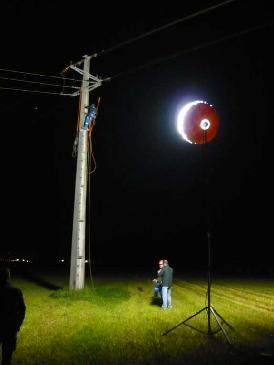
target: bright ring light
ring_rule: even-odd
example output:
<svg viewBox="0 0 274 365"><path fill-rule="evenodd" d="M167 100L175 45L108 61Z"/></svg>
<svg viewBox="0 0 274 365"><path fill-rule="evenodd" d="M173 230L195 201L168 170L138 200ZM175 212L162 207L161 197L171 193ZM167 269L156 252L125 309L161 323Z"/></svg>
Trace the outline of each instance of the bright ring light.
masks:
<svg viewBox="0 0 274 365"><path fill-rule="evenodd" d="M200 127L204 130L205 130L209 129L210 125L210 121L207 119L203 119L200 123Z"/></svg>
<svg viewBox="0 0 274 365"><path fill-rule="evenodd" d="M219 126L219 118L213 106L204 101L196 100L185 105L181 110L178 115L177 120L177 127L178 131L187 142L194 144L203 144L209 142L216 136Z"/></svg>

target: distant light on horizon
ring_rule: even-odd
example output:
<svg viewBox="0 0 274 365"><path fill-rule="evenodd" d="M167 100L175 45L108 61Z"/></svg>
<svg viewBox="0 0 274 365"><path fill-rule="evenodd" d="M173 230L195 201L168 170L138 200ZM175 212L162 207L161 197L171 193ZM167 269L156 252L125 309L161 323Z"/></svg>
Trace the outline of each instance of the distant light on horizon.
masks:
<svg viewBox="0 0 274 365"><path fill-rule="evenodd" d="M25 258L4 258L0 257L0 261L3 262L1 261L6 262L15 262L19 263L22 262L26 263L30 263L33 262L29 259Z"/></svg>

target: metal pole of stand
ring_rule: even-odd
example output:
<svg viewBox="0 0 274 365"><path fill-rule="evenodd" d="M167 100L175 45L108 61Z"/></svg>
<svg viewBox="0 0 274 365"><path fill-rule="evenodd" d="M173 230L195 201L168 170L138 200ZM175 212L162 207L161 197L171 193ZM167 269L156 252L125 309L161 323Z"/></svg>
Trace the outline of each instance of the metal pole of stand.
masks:
<svg viewBox="0 0 274 365"><path fill-rule="evenodd" d="M223 317L220 316L215 309L211 305L211 254L212 252L210 231L209 210L208 185L208 180L206 177L205 181L206 189L205 194L206 192L206 196L207 224L206 231L207 235L208 257L208 261L207 284L207 305L186 319L181 321L174 326L163 333L162 332L162 336L166 335L170 332L183 324L184 324L192 328L197 330L196 328L185 323L205 310L207 311L207 332L199 331L208 335L212 335L218 331L212 331L211 322L211 313L212 313L219 327L219 330L221 330L225 337L228 343L231 345L231 341L222 324L221 321L225 323L229 328L233 329L233 327L226 322ZM205 129L204 134L204 138L203 143L206 150L207 138L207 133ZM209 166L205 163L205 169ZM205 159L207 160L206 152L205 154Z"/></svg>

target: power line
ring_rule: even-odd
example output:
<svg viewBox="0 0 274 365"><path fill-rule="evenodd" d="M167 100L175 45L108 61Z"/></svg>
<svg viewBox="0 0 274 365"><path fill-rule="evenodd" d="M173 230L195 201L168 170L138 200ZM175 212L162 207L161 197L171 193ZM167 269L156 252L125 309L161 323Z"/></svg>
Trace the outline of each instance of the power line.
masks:
<svg viewBox="0 0 274 365"><path fill-rule="evenodd" d="M264 27L274 25L271 23L250 28L221 38L216 40L212 41L183 50L166 57L162 57L147 63L119 73L113 76L106 78L100 81L109 81L124 75L133 73L149 67L172 59L184 54L196 51L234 38L262 28ZM152 30L133 38L120 43L106 50L103 50L93 55L86 57L96 57L101 54L106 54L122 47L149 36L155 33L173 26L181 22L186 21L195 17L206 13L233 2L237 0L228 0L221 3L211 6L179 19ZM0 71L43 77L61 79L64 81L69 80L71 81L82 82L82 80L70 78L62 76L47 75L0 68ZM15 88L4 87L0 87L1 89L5 89L29 92L53 94L67 96L75 96L75 95L62 92L59 93ZM51 84L19 79L6 78L0 76L0 79L5 79L14 81L18 81L36 84L61 87L61 85ZM80 89L74 86L69 86L63 85L62 88L73 88ZM82 60L72 65L79 65L84 61ZM67 67L68 70L70 67Z"/></svg>
<svg viewBox="0 0 274 365"><path fill-rule="evenodd" d="M65 80L73 81L78 82L82 82L82 80L78 79L74 79L61 76L47 75L35 73L26 72L15 70L0 68L0 71L8 72L13 73L29 75L41 77L52 78L60 79Z"/></svg>
<svg viewBox="0 0 274 365"><path fill-rule="evenodd" d="M79 89L79 87L73 86L69 86L49 83L42 83L42 82L26 80L13 78L4 77L0 76L0 79L12 81L15 81L27 83L36 84L49 86L58 87L68 88Z"/></svg>
<svg viewBox="0 0 274 365"><path fill-rule="evenodd" d="M140 40L152 35L158 32L166 29L176 25L182 22L187 21L201 15L211 11L228 4L238 0L228 0L223 2L209 7L198 11L194 13L178 19L152 30L130 39L122 42L105 50L101 50L100 52L94 54L93 56L100 56L100 55L109 53L113 51Z"/></svg>
<svg viewBox="0 0 274 365"><path fill-rule="evenodd" d="M211 41L186 49L182 50L171 55L166 57L162 57L151 61L147 63L133 68L126 71L123 71L113 76L108 77L101 81L110 81L118 78L125 75L134 73L150 67L173 59L179 56L200 50L232 39L249 33L258 30L262 29L269 26L273 26L273 21L272 23L268 23L260 25L240 31L218 39ZM55 92L49 92L43 91L22 89L18 88L2 87L0 85L0 89L28 92L66 96L74 96L76 95L62 92L59 93ZM18 72L13 70L8 70L12 72ZM74 80L72 79L64 78L67 80ZM71 88L74 86L69 86L67 87ZM24 73L23 71L18 73ZM30 72L25 74L31 74ZM37 75L36 73L31 75ZM62 78L61 76L56 78ZM55 75L51 77L56 77ZM63 86L63 88L67 86Z"/></svg>
<svg viewBox="0 0 274 365"><path fill-rule="evenodd" d="M111 52L118 49L135 42L141 39L143 39L151 35L168 28L178 24L179 23L186 21L208 12L216 9L225 5L233 2L237 0L227 0L223 2L209 7L198 11L194 13L176 20L154 29L135 37L128 40L122 42L105 50L102 50L86 57L94 58ZM82 60L75 62L71 62L69 66L65 67L61 74L63 74L68 71L71 67L72 66L77 66L81 65L84 61L83 58ZM111 79L106 77L104 81L108 81Z"/></svg>
<svg viewBox="0 0 274 365"><path fill-rule="evenodd" d="M72 94L68 94L61 92L51 92L35 90L24 89L18 88L4 87L0 86L0 89L7 90L18 91L25 92L29 92L43 94L48 94L64 96L73 96Z"/></svg>
<svg viewBox="0 0 274 365"><path fill-rule="evenodd" d="M241 36L254 31L262 29L268 26L273 26L273 22L261 25L246 29L236 33L231 34L227 36L211 41L186 49L180 51L173 54L169 56L159 58L145 64L138 66L135 67L126 71L123 71L107 78L106 81L110 81L119 77L136 72L161 63L175 58L179 56L200 50L217 44L226 41L230 40L239 36Z"/></svg>
<svg viewBox="0 0 274 365"><path fill-rule="evenodd" d="M145 38L163 30L171 27L176 25L180 23L191 19L223 6L229 3L231 3L238 0L227 0L223 2L209 7L198 11L194 13L178 19L157 28L151 30L147 32L140 35L119 43L105 50L103 50L96 52L91 55L87 56L92 58L104 55L112 52L137 41ZM64 69L63 72L64 73L69 70L71 65L77 66L82 64L85 61L82 60L72 63Z"/></svg>

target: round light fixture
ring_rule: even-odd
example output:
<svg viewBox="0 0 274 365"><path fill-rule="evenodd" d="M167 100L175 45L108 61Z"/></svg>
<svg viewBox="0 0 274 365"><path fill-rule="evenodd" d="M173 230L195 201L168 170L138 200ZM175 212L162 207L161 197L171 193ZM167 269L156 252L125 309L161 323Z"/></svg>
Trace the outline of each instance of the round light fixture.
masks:
<svg viewBox="0 0 274 365"><path fill-rule="evenodd" d="M213 106L204 101L196 100L185 105L181 110L178 115L177 120L177 127L178 131L187 142L194 144L202 144L210 142L216 135L218 131L219 125L219 117Z"/></svg>

